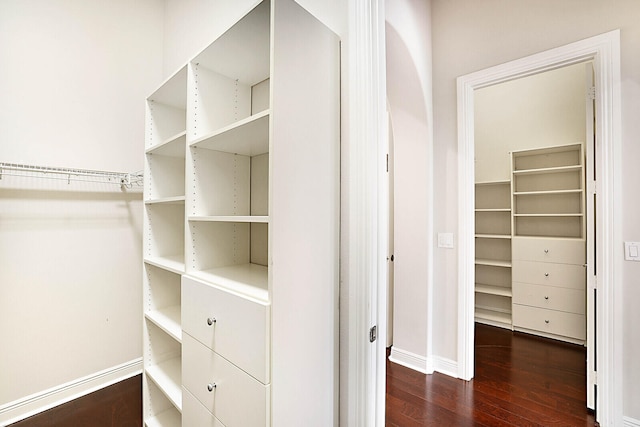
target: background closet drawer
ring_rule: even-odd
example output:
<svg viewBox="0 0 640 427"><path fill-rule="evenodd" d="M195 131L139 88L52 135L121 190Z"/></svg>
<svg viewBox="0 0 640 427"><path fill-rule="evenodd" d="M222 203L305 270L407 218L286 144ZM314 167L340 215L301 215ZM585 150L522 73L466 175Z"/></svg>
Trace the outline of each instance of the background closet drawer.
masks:
<svg viewBox="0 0 640 427"><path fill-rule="evenodd" d="M270 334L270 305L251 300L190 277L182 276L182 326L183 330L260 381L266 384L270 382L269 356Z"/></svg>
<svg viewBox="0 0 640 427"><path fill-rule="evenodd" d="M187 334L183 334L182 369L182 379L185 388L202 403L207 410L227 426L249 427L266 426L269 415L268 411L269 403L269 386L263 384L240 369Z"/></svg>
<svg viewBox="0 0 640 427"><path fill-rule="evenodd" d="M513 304L513 325L517 328L523 328L531 330L583 340L586 338L586 320L584 315L526 306L518 304Z"/></svg>
<svg viewBox="0 0 640 427"><path fill-rule="evenodd" d="M212 427L225 427L222 423L207 410L192 394L183 387L182 410L182 425L185 426Z"/></svg>
<svg viewBox="0 0 640 427"><path fill-rule="evenodd" d="M578 239L562 239L542 238L514 237L512 243L512 258L515 260L524 260L548 262L552 263L577 264L581 265L585 263L585 241Z"/></svg>
<svg viewBox="0 0 640 427"><path fill-rule="evenodd" d="M586 308L586 292L583 290L579 290L556 287L514 282L513 285L513 303L518 304L555 310L579 314L585 314Z"/></svg>
<svg viewBox="0 0 640 427"><path fill-rule="evenodd" d="M560 264L519 260L514 260L512 263L512 277L514 282L521 282L538 284L543 285L585 290L586 278L586 269L582 264L578 265L572 264Z"/></svg>

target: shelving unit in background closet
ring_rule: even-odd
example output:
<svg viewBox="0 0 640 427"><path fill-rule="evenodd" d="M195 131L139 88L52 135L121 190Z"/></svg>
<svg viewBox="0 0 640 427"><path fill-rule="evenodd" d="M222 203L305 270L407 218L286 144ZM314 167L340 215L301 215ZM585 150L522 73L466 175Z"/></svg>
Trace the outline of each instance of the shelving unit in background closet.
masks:
<svg viewBox="0 0 640 427"><path fill-rule="evenodd" d="M552 338L583 344L586 338L586 234L584 149L581 143L563 145L512 152L513 209L513 253L514 327L519 330Z"/></svg>
<svg viewBox="0 0 640 427"><path fill-rule="evenodd" d="M476 253L475 266L475 298L476 302L475 313L476 322L512 329L511 311L512 313L511 267L511 184L510 180L500 181L477 182L475 186L475 193L476 207L475 212L476 222L475 249Z"/></svg>
<svg viewBox="0 0 640 427"><path fill-rule="evenodd" d="M145 384L144 415L146 425L179 426L232 426L333 424L337 384L339 250L340 126L339 38L292 0L261 1L166 82L148 100L147 172L152 178L145 192L146 207L145 228L145 301L158 297L160 302L145 311ZM313 383L314 393L299 393ZM158 127L163 127L159 143L155 135Z"/></svg>

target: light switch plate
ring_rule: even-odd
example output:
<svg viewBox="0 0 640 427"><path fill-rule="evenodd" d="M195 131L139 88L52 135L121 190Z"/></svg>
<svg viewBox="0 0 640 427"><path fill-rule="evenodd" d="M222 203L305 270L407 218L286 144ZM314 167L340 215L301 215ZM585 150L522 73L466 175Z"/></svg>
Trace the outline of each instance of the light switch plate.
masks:
<svg viewBox="0 0 640 427"><path fill-rule="evenodd" d="M625 242L625 260L636 261L640 261L640 242Z"/></svg>
<svg viewBox="0 0 640 427"><path fill-rule="evenodd" d="M443 248L454 248L454 237L453 233L438 233L438 247Z"/></svg>

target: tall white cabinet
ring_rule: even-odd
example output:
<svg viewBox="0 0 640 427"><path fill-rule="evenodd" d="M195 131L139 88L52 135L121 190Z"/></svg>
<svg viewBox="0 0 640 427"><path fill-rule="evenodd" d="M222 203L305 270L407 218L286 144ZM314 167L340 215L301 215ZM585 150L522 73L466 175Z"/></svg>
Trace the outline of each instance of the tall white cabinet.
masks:
<svg viewBox="0 0 640 427"><path fill-rule="evenodd" d="M515 329L572 342L583 343L586 339L586 236L584 152L582 143L564 145L512 152L513 224L513 321Z"/></svg>
<svg viewBox="0 0 640 427"><path fill-rule="evenodd" d="M340 194L340 49L338 37L292 0L261 1L162 85L147 101L146 172L148 178L145 190L144 420L147 426L208 426L335 425L338 417L338 313Z"/></svg>

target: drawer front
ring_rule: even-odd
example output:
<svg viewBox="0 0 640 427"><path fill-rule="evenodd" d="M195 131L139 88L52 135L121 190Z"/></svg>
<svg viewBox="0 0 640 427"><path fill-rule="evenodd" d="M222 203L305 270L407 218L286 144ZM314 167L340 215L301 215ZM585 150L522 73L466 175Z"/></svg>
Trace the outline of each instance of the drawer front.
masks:
<svg viewBox="0 0 640 427"><path fill-rule="evenodd" d="M183 388L182 411L182 425L185 426L212 427L225 427L222 423L207 410L190 392Z"/></svg>
<svg viewBox="0 0 640 427"><path fill-rule="evenodd" d="M512 243L513 247L512 258L515 260L525 260L569 264L584 264L586 255L585 240L536 238L518 237L514 237Z"/></svg>
<svg viewBox="0 0 640 427"><path fill-rule="evenodd" d="M577 314L526 306L517 304L513 304L513 323L514 327L518 327L571 338L579 340L585 340L586 336L586 320L584 315Z"/></svg>
<svg viewBox="0 0 640 427"><path fill-rule="evenodd" d="M270 386L266 386L202 344L188 334L183 334L182 371L182 379L184 387L212 414L225 425L230 426L247 427L266 426L269 415L268 411Z"/></svg>
<svg viewBox="0 0 640 427"><path fill-rule="evenodd" d="M513 285L513 303L518 304L585 315L586 310L586 291L548 286L514 282Z"/></svg>
<svg viewBox="0 0 640 427"><path fill-rule="evenodd" d="M586 269L583 265L569 264L558 264L532 261L514 260L512 263L512 281L517 282L530 283L535 284L568 288L585 291L586 287Z"/></svg>
<svg viewBox="0 0 640 427"><path fill-rule="evenodd" d="M231 293L212 285L183 275L182 282L182 327L184 331L265 384L270 382L269 356L270 334L270 306Z"/></svg>

